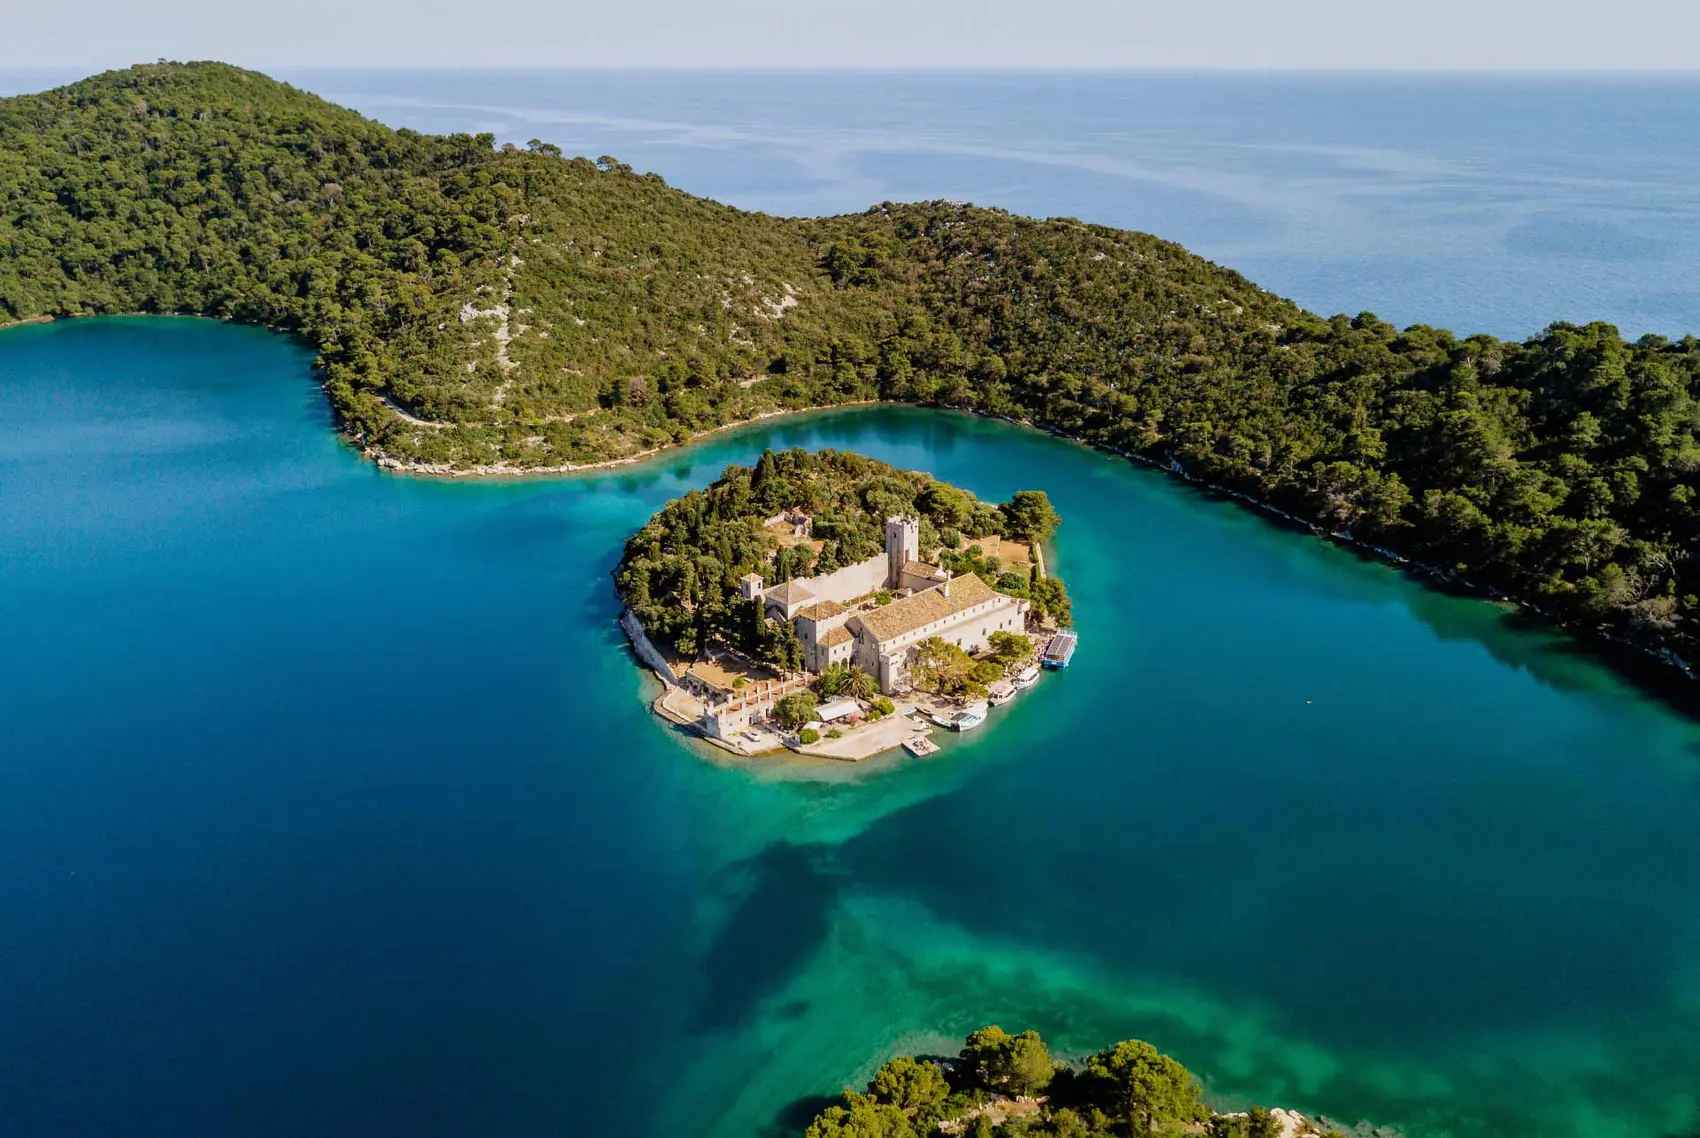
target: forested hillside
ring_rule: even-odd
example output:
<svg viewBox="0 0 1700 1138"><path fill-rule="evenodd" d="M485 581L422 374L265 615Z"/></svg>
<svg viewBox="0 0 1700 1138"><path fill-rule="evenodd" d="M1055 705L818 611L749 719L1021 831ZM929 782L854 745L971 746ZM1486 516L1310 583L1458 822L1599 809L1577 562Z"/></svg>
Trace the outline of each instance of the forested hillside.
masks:
<svg viewBox="0 0 1700 1138"><path fill-rule="evenodd" d="M1540 605L1567 621L1686 653L1695 650L1697 341L1625 340L1609 325L1556 325L1524 344L1386 324L1371 316L1319 318L1178 247L1141 234L944 203L880 206L855 217L790 221L742 212L678 192L613 160L566 159L546 143L499 149L489 136L430 137L387 128L259 75L216 64L157 64L106 74L51 93L0 100L0 320L105 312L198 312L292 329L318 347L338 421L374 458L406 466L549 468L631 456L764 411L881 398L944 404L1013 417L1156 460Z"/></svg>

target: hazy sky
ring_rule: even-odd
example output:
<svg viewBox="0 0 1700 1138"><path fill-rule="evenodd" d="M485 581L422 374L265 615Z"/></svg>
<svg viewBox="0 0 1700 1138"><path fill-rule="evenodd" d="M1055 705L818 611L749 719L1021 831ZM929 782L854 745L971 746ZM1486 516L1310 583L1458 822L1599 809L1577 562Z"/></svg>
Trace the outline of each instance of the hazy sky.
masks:
<svg viewBox="0 0 1700 1138"><path fill-rule="evenodd" d="M284 65L363 65L766 67L1595 68L1700 68L1700 2L1693 0L989 0L414 0L49 0L9 4L0 45L0 66L113 66L157 58L217 58L256 67Z"/></svg>

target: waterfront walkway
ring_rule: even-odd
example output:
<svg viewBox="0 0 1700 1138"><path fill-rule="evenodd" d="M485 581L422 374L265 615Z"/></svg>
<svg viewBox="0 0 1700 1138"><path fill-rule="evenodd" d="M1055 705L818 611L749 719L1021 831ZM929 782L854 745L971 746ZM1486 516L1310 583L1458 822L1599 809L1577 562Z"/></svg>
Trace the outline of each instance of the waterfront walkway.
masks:
<svg viewBox="0 0 1700 1138"><path fill-rule="evenodd" d="M692 732L706 743L743 758L754 758L789 750L807 757L857 762L900 748L909 739L928 735L936 729L931 716L959 711L963 704L917 691L895 698L895 714L856 725L838 724L822 730L822 738L814 744L798 744L793 737L784 737L769 724L760 724L725 740L704 734L700 726L704 710L703 700L680 686L669 686L652 704L652 711L660 717ZM828 729L843 732L837 739L826 736Z"/></svg>
<svg viewBox="0 0 1700 1138"><path fill-rule="evenodd" d="M929 734L930 726L899 713L857 727L845 729L843 736L837 739L824 737L817 743L795 747L800 754L846 761L859 761L898 748L908 739Z"/></svg>

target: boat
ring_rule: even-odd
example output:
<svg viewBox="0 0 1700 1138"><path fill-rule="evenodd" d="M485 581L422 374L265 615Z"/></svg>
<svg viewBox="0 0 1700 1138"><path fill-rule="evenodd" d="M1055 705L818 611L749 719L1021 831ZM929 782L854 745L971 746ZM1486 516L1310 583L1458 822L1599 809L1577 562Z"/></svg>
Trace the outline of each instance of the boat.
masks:
<svg viewBox="0 0 1700 1138"><path fill-rule="evenodd" d="M1078 635L1072 630L1063 630L1054 636L1042 655L1042 663L1045 668L1059 669L1068 667L1078 643Z"/></svg>
<svg viewBox="0 0 1700 1138"><path fill-rule="evenodd" d="M1014 677L1012 684L1018 691L1030 688L1036 684L1040 675L1040 668L1036 663L1024 669Z"/></svg>
<svg viewBox="0 0 1700 1138"><path fill-rule="evenodd" d="M985 701L979 701L948 717L948 725L951 729L962 732L968 731L982 725L985 721L989 706Z"/></svg>
<svg viewBox="0 0 1700 1138"><path fill-rule="evenodd" d="M989 703L993 706L1002 706L1014 700L1017 694L1017 689L1011 681L1005 680L999 680L991 685L988 692Z"/></svg>
<svg viewBox="0 0 1700 1138"><path fill-rule="evenodd" d="M925 736L916 736L903 742L902 747L917 758L926 757L937 753L941 750L940 746Z"/></svg>

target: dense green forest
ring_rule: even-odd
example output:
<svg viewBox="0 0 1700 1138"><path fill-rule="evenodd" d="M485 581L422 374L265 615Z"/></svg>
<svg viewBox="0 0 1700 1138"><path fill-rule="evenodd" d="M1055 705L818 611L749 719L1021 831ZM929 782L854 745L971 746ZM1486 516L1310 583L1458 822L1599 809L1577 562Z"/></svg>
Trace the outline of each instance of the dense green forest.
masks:
<svg viewBox="0 0 1700 1138"><path fill-rule="evenodd" d="M1280 1115L1264 1107L1219 1114L1207 1105L1199 1082L1180 1062L1138 1039L1118 1042L1075 1064L1055 1061L1040 1034L1031 1030L1012 1035L994 1025L970 1033L956 1057L898 1056L882 1065L863 1093L846 1089L842 1103L825 1108L809 1125L803 1138L932 1138L936 1135L962 1135L966 1138L1183 1138L1280 1138L1285 1129ZM1363 1124L1348 1130L1327 1121L1287 1119L1304 1134L1336 1138L1391 1136L1395 1132Z"/></svg>
<svg viewBox="0 0 1700 1138"><path fill-rule="evenodd" d="M1043 491L1020 491L1002 506L981 502L972 494L920 472L907 472L852 452L764 451L754 467L731 465L708 487L674 499L629 538L614 574L619 595L650 635L671 643L688 656L718 641L791 671L799 668L803 649L790 628L764 619L761 602L743 600L738 582L747 572L758 572L768 585L821 574L883 554L885 519L908 514L919 518L921 557L958 573L974 573L1002 592L1031 599L1035 615L1067 624L1070 605L1062 579L1001 562L980 543L995 535L1030 544L1048 540L1061 522ZM786 542L763 522L791 510L810 516L810 542Z"/></svg>
<svg viewBox="0 0 1700 1138"><path fill-rule="evenodd" d="M379 461L415 468L557 468L636 455L759 413L873 399L911 400L1007 416L1178 468L1320 525L1531 602L1570 624L1686 654L1696 651L1697 417L1700 341L1627 340L1611 326L1556 324L1522 344L1383 322L1368 314L1320 318L1177 246L1143 234L949 203L882 204L859 216L777 219L694 198L612 159L566 158L546 142L498 148L489 135L434 137L390 129L257 74L218 64L155 64L102 75L53 92L0 100L0 321L101 312L195 312L291 329L319 348L327 394L346 432Z"/></svg>

